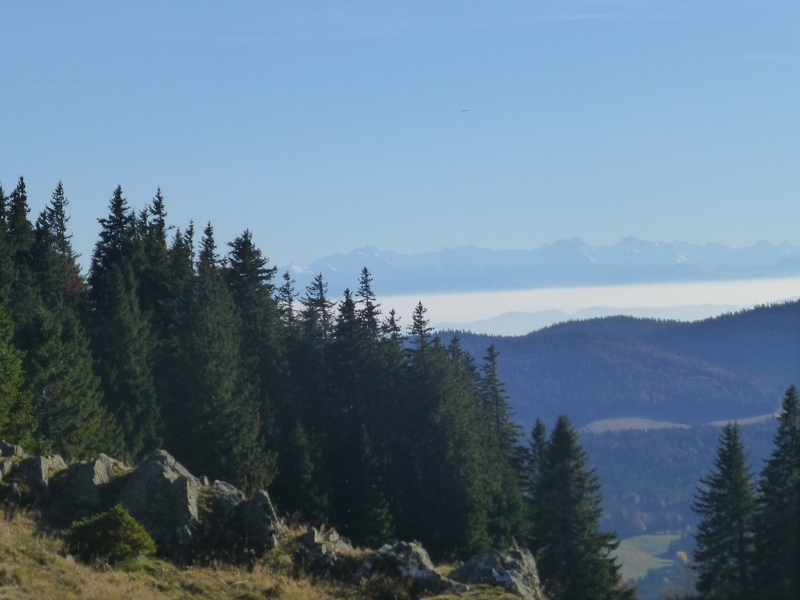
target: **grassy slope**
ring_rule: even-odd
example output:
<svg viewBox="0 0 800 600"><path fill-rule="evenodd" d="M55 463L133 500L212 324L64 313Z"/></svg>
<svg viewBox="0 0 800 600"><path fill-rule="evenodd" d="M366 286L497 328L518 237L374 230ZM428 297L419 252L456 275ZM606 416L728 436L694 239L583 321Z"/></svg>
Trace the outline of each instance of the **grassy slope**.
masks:
<svg viewBox="0 0 800 600"><path fill-rule="evenodd" d="M623 540L615 553L622 568L622 575L624 580L641 578L651 569L656 569L672 564L673 560L659 557L666 553L671 542L680 537L676 535L642 535Z"/></svg>
<svg viewBox="0 0 800 600"><path fill-rule="evenodd" d="M18 514L11 519L6 514L0 530L0 599L17 599L46 598L50 600L95 599L120 599L155 600L201 598L215 600L332 600L336 599L369 600L392 597L403 597L403 588L389 589L384 581L368 581L359 587L291 573L289 556L278 554L269 555L251 569L222 564L200 567L177 567L168 562L156 559L140 558L112 567L105 565L83 565L66 555L62 541L57 537L41 533L32 517L26 514ZM497 589L480 587L461 597L470 600L514 600L515 597ZM446 600L448 595L437 599Z"/></svg>

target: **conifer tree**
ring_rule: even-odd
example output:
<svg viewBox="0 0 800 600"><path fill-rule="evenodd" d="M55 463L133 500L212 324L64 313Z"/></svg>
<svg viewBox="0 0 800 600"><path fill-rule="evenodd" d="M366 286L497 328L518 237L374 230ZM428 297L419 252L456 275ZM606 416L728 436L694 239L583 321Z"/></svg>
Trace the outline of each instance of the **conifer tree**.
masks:
<svg viewBox="0 0 800 600"><path fill-rule="evenodd" d="M334 303L329 300L327 296L328 292L328 286L320 272L306 288L306 294L302 299L302 316L307 328L322 340L326 339L331 331L333 320L333 316L332 312Z"/></svg>
<svg viewBox="0 0 800 600"><path fill-rule="evenodd" d="M359 278L359 287L356 294L359 306L358 314L359 318L371 334L377 335L379 328L380 308L380 304L376 302L376 297L372 289L372 285L373 279L368 269L364 266Z"/></svg>
<svg viewBox="0 0 800 600"><path fill-rule="evenodd" d="M293 325L295 314L294 307L294 301L297 295L294 289L295 280L291 278L291 274L287 271L282 274L283 284L277 289L277 298L281 317L286 325Z"/></svg>
<svg viewBox="0 0 800 600"><path fill-rule="evenodd" d="M198 257L191 348L192 403L188 408L187 420L190 427L182 453L191 469L202 470L211 477L231 480L248 492L264 488L272 477L269 460L264 451L259 412L253 385L242 371L241 325L232 299L225 283L213 235L213 229L209 223L204 232Z"/></svg>
<svg viewBox="0 0 800 600"><path fill-rule="evenodd" d="M389 505L384 495L382 471L380 463L372 450L368 434L363 430L360 446L361 451L357 461L356 480L353 487L354 493L351 498L352 506L352 513L358 517L351 520L347 532L357 543L373 547L379 546L392 536L393 530L392 518Z"/></svg>
<svg viewBox="0 0 800 600"><path fill-rule="evenodd" d="M104 408L99 390L99 380L93 372L87 341L82 328L73 314L64 311L58 319L42 307L37 311L34 323L36 334L28 363L33 392L33 404L37 427L36 436L39 443L71 460L90 457L101 451L119 457L124 454L124 447L116 423Z"/></svg>
<svg viewBox="0 0 800 600"><path fill-rule="evenodd" d="M10 241L8 237L7 226L8 200L3 188L0 184L0 304L7 302L9 299L11 287L14 280L14 272Z"/></svg>
<svg viewBox="0 0 800 600"><path fill-rule="evenodd" d="M694 567L698 577L696 587L703 597L714 598L747 598L751 590L750 581L752 565L752 522L754 505L752 477L746 462L746 458L737 423L730 423L724 427L720 436L712 470L708 476L701 479L692 508L701 518L695 535L696 547L693 556Z"/></svg>
<svg viewBox="0 0 800 600"><path fill-rule="evenodd" d="M297 512L308 522L315 525L330 524L330 508L324 482L325 476L322 467L322 458L320 449L307 435L298 420L289 431L284 444L283 450L278 457L279 464L278 473L272 489L282 510L290 513Z"/></svg>
<svg viewBox="0 0 800 600"><path fill-rule="evenodd" d="M633 592L621 586L619 567L611 553L618 545L614 534L601 532L598 525L603 512L600 484L594 471L586 468L587 457L578 442L578 437L566 416L562 415L558 419L549 439L542 461L542 465L536 487L535 501L538 505L537 520L533 525L533 549L547 596L555 600L579 598L613 599L622 598L633 598Z"/></svg>
<svg viewBox="0 0 800 600"><path fill-rule="evenodd" d="M498 354L493 343L488 348L481 365L480 372L479 389L483 400L484 410L490 422L500 449L510 465L516 468L521 468L521 465L517 465L515 459L518 454L516 451L521 433L521 426L512 420L513 414L508 401L508 396L499 377L497 364Z"/></svg>
<svg viewBox="0 0 800 600"><path fill-rule="evenodd" d="M11 260L11 277L7 307L8 313L14 323L15 344L23 353L29 349L29 342L26 338L30 329L29 321L37 302L36 284L34 279L33 258L32 254L34 238L33 226L28 217L29 209L24 179L20 177L16 187L9 197L5 210L5 248Z"/></svg>
<svg viewBox="0 0 800 600"><path fill-rule="evenodd" d="M31 402L31 393L25 386L21 355L13 345L13 323L0 304L0 438L5 439L28 449L33 449L35 422Z"/></svg>
<svg viewBox="0 0 800 600"><path fill-rule="evenodd" d="M281 343L279 308L274 296L275 290L273 280L277 267L267 267L268 260L254 244L250 230L246 230L229 245L230 249L227 262L226 280L242 324L242 343L244 350L242 357L243 377L249 380L256 392L264 438L270 455L274 456L278 448L274 404L276 398L281 405L281 397L286 395L286 361Z"/></svg>
<svg viewBox="0 0 800 600"><path fill-rule="evenodd" d="M50 202L40 214L35 226L33 250L33 263L40 296L44 305L48 310L57 311L63 308L78 316L84 307L86 286L77 262L78 256L73 250L71 242L72 235L68 231L67 225L69 220L66 210L69 203L65 195L62 183L59 182L51 197Z"/></svg>
<svg viewBox="0 0 800 600"><path fill-rule="evenodd" d="M143 261L141 243L137 236L136 220L118 185L111 198L108 218L99 219L101 226L100 238L94 249L89 277L89 293L91 345L106 405L119 424L129 453L137 460L161 445L159 408L157 403L152 367L154 344L149 323L139 306L137 271Z"/></svg>
<svg viewBox="0 0 800 600"><path fill-rule="evenodd" d="M784 395L781 412L778 418L778 429L774 439L774 448L760 475L754 525L754 555L755 571L754 594L764 598L798 598L798 505L799 501L797 482L800 478L800 409L796 386L791 386Z"/></svg>

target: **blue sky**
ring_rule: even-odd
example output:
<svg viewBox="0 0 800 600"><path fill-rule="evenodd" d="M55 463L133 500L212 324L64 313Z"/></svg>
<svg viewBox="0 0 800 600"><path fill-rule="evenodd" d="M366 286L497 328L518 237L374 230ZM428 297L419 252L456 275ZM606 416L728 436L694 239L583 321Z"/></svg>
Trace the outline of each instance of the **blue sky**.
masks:
<svg viewBox="0 0 800 600"><path fill-rule="evenodd" d="M649 240L751 244L759 240L800 242L800 2L495 1L279 2L4 2L0 14L0 180L8 193L23 174L34 213L39 211L60 179L69 197L76 248L88 258L113 189L120 183L131 205L142 208L161 186L172 224L213 222L220 246L248 227L272 263L302 262L367 245L406 253L472 244L494 249L529 249L561 238L580 237L591 244L611 244L630 234Z"/></svg>

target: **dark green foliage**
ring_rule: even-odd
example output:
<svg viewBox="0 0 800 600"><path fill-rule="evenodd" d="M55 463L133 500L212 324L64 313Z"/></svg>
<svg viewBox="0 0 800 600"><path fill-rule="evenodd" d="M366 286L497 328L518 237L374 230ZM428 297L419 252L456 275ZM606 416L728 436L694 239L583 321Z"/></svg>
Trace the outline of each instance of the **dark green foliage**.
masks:
<svg viewBox="0 0 800 600"><path fill-rule="evenodd" d="M271 478L271 462L265 451L261 431L261 422L255 388L242 367L241 323L225 281L216 251L213 230L209 224L205 229L198 258L189 346L190 371L188 403L183 406L184 435L178 453L190 468L216 479L228 478L249 492L264 488Z"/></svg>
<svg viewBox="0 0 800 600"><path fill-rule="evenodd" d="M142 245L137 233L136 219L122 194L121 187L117 187L110 202L108 218L98 220L102 226L100 238L94 250L89 278L89 296L91 345L106 404L120 426L126 445L132 457L141 458L161 444L159 407L156 397L153 373L154 341L147 315L142 312L138 292L137 272L141 271L144 260Z"/></svg>
<svg viewBox="0 0 800 600"><path fill-rule="evenodd" d="M64 534L64 538L70 550L86 562L99 559L112 563L142 555L154 554L157 550L155 543L147 532L120 504L109 510L84 520L74 522Z"/></svg>
<svg viewBox="0 0 800 600"><path fill-rule="evenodd" d="M30 391L25 387L21 355L12 345L13 331L13 324L0 304L0 438L11 440L15 443L29 447L32 443L35 429Z"/></svg>
<svg viewBox="0 0 800 600"><path fill-rule="evenodd" d="M318 447L309 439L300 423L296 422L294 426L288 434L279 457L279 466L278 475L273 488L280 508L287 512L299 512L307 522L317 525L330 523L330 508L328 498L323 485L325 478L322 468L322 457Z"/></svg>
<svg viewBox="0 0 800 600"><path fill-rule="evenodd" d="M580 432L580 440L589 457L589 465L595 469L602 485L605 509L602 524L605 529L616 531L621 539L642 534L663 532L684 533L697 526L699 518L691 509L697 482L711 469L721 426L706 425L701 427L611 431L599 433ZM740 426L740 435L748 450L748 463L754 470L770 455L772 437L774 432L772 423L763 422Z"/></svg>
<svg viewBox="0 0 800 600"><path fill-rule="evenodd" d="M619 545L614 534L601 532L599 526L603 510L599 484L594 472L586 470L586 456L568 419L562 415L557 421L547 444L535 489L534 502L538 504L537 519L533 524L532 546L547 596L556 600L563 598L633 598L632 591L621 587L619 567L609 553Z"/></svg>
<svg viewBox="0 0 800 600"><path fill-rule="evenodd" d="M719 598L745 598L750 594L752 551L751 545L754 503L752 478L747 464L743 445L740 439L738 426L734 423L723 428L712 470L708 477L701 479L693 507L702 519L695 534L696 548L693 554L693 564L698 576L697 589L704 597Z"/></svg>
<svg viewBox="0 0 800 600"><path fill-rule="evenodd" d="M60 322L44 309L40 309L35 315L33 322L36 337L32 343L33 348L29 356L28 367L32 384L34 413L37 423L36 439L67 459L88 458L101 451L116 456L124 456L125 450L115 422L102 405L98 379L92 371L88 344L82 329L76 319L66 312Z"/></svg>
<svg viewBox="0 0 800 600"><path fill-rule="evenodd" d="M754 526L754 564L756 572L753 590L758 596L766 598L798 598L798 505L800 501L797 482L800 478L800 409L796 386L791 386L784 395L781 412L778 418L778 429L775 435L772 455L766 462L760 476Z"/></svg>

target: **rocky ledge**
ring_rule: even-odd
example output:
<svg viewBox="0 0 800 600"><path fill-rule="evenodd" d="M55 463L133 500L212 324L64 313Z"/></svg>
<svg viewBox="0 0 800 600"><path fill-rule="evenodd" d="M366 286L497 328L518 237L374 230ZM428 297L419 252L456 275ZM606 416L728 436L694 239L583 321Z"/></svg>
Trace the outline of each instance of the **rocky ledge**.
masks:
<svg viewBox="0 0 800 600"><path fill-rule="evenodd" d="M437 571L424 548L417 542L391 541L375 551L355 552L349 541L332 529L309 528L304 534L293 536L278 517L267 492L261 490L248 499L240 490L225 482L195 477L163 449L155 451L138 467L132 468L102 453L90 460L67 465L60 456L29 456L18 446L2 441L0 445L0 482L4 485L6 508L14 511L20 505L34 505L49 522L66 526L76 519L93 515L120 504L146 529L158 546L160 554L176 562L186 562L211 555L235 558L258 556L274 548L284 539L295 544L294 561L314 571L358 583L383 576L404 582L415 597L443 594L460 595L475 585L497 586L526 600L544 600L534 559L527 550L516 548L507 551L487 550L461 565L446 578Z"/></svg>

